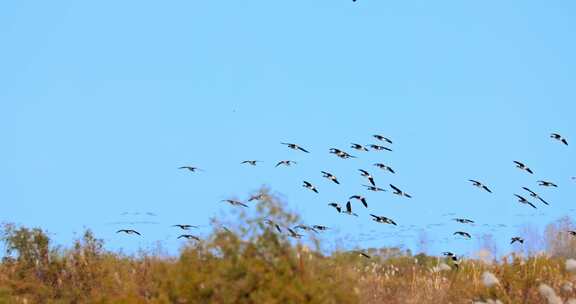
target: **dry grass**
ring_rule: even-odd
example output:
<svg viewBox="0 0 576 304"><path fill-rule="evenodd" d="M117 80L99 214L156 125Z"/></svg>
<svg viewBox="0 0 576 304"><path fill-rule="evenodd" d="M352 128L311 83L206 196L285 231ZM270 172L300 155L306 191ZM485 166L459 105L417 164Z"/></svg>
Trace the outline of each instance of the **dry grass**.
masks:
<svg viewBox="0 0 576 304"><path fill-rule="evenodd" d="M104 244L89 231L69 249L53 248L44 231L8 225L4 227L3 238L8 252L0 265L0 303L407 303L422 304L469 303L568 303L576 294L573 286L576 282L574 262L558 257L537 256L526 258L511 256L498 261L463 260L457 269L452 261L423 255L395 254L387 255L371 252L373 259L367 259L350 252L336 252L329 256L322 255L318 250L303 247L276 233L261 222L261 218L270 218L284 225L291 225L297 220L296 216L286 213L280 203L272 198L257 206L258 215L250 219L240 213L240 220L248 225L233 232L215 229L209 238L199 243L189 243L176 258L142 252L135 256L127 256L105 250Z"/></svg>

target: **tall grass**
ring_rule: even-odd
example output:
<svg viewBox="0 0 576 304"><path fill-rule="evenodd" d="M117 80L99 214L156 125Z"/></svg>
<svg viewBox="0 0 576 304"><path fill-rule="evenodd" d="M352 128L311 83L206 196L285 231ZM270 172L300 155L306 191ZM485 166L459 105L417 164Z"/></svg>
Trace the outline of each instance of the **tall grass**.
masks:
<svg viewBox="0 0 576 304"><path fill-rule="evenodd" d="M314 248L308 248L276 232L274 228L262 222L265 217L283 226L293 225L299 217L286 211L282 203L272 196L257 204L254 215L238 214L243 225L229 231L218 228L221 224L214 222L214 231L202 242L189 242L176 257L168 257L152 252L143 252L130 256L106 250L103 242L88 230L68 248L53 247L44 231L7 224L2 228L2 237L6 250L5 257L0 264L0 303L436 303L570 303L576 296L575 262L559 256L534 256L526 258L512 255L497 261L465 260L456 266L452 260L391 250L369 251L373 258L367 259L353 252L335 252L329 255L321 254L318 241Z"/></svg>

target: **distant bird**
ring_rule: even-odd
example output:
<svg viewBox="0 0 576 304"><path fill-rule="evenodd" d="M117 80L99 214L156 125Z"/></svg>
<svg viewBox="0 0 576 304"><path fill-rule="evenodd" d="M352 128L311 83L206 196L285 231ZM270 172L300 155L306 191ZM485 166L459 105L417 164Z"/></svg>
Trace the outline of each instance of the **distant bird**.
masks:
<svg viewBox="0 0 576 304"><path fill-rule="evenodd" d="M516 165L516 167L527 172L531 174L534 174L534 172L528 167L523 163L518 161L514 161L514 162Z"/></svg>
<svg viewBox="0 0 576 304"><path fill-rule="evenodd" d="M361 176L366 177L372 186L375 186L375 184L373 176L367 171L362 169L359 169L357 170L361 172Z"/></svg>
<svg viewBox="0 0 576 304"><path fill-rule="evenodd" d="M391 173L395 174L395 171L390 167L384 164L380 163L376 163L373 165L381 169L389 171Z"/></svg>
<svg viewBox="0 0 576 304"><path fill-rule="evenodd" d="M269 197L265 194L263 193L259 193L255 195L252 195L248 200L248 202L254 201L255 200L262 201L267 199Z"/></svg>
<svg viewBox="0 0 576 304"><path fill-rule="evenodd" d="M325 226L319 225L313 225L312 228L316 229L318 231L325 231L330 229L330 228Z"/></svg>
<svg viewBox="0 0 576 304"><path fill-rule="evenodd" d="M241 164L248 164L254 166L256 166L258 162L262 162L261 161L255 160L244 160L246 161L242 161Z"/></svg>
<svg viewBox="0 0 576 304"><path fill-rule="evenodd" d="M576 231L568 230L570 231L566 231L572 236L575 236L576 238Z"/></svg>
<svg viewBox="0 0 576 304"><path fill-rule="evenodd" d="M291 149L295 150L299 150L306 153L308 153L310 152L300 146L296 144L290 143L280 143L287 146Z"/></svg>
<svg viewBox="0 0 576 304"><path fill-rule="evenodd" d="M293 230L291 228L287 228L288 231L290 235L288 236L295 238L301 238L303 235L297 233Z"/></svg>
<svg viewBox="0 0 576 304"><path fill-rule="evenodd" d="M356 251L358 250L354 251L353 252L358 254L363 257L369 259L371 258L371 256L361 251ZM353 0L354 2L356 1L354 0Z"/></svg>
<svg viewBox="0 0 576 304"><path fill-rule="evenodd" d="M351 149L352 148L359 151L364 151L366 152L370 150L362 145L354 143L352 143L351 145Z"/></svg>
<svg viewBox="0 0 576 304"><path fill-rule="evenodd" d="M510 244L515 244L513 243L518 242L522 244L524 243L524 239L520 237L512 237L511 240Z"/></svg>
<svg viewBox="0 0 576 304"><path fill-rule="evenodd" d="M279 233L282 233L282 229L281 228L278 224L273 221L269 219L266 219L264 220L266 224L273 226Z"/></svg>
<svg viewBox="0 0 576 304"><path fill-rule="evenodd" d="M192 240L200 241L200 238L196 236L189 234L183 234L177 237L179 238L176 239L185 238L189 240L194 239Z"/></svg>
<svg viewBox="0 0 576 304"><path fill-rule="evenodd" d="M449 257L453 257L456 256L454 253L450 252L443 252L442 254L445 256Z"/></svg>
<svg viewBox="0 0 576 304"><path fill-rule="evenodd" d="M395 186L391 184L389 186L395 191L392 193L401 196L403 196L408 198L412 198L412 196L404 192Z"/></svg>
<svg viewBox="0 0 576 304"><path fill-rule="evenodd" d="M367 188L368 191L379 192L385 192L386 190L382 188L370 185L362 185Z"/></svg>
<svg viewBox="0 0 576 304"><path fill-rule="evenodd" d="M350 200L354 199L358 200L367 208L368 206L366 198L363 196L358 195L354 195L349 198Z"/></svg>
<svg viewBox="0 0 576 304"><path fill-rule="evenodd" d="M340 214L341 211L341 206L337 203L329 203L328 205L335 208Z"/></svg>
<svg viewBox="0 0 576 304"><path fill-rule="evenodd" d="M303 187L304 187L311 190L312 191L316 193L318 193L318 191L315 186L313 186L310 182L304 181L303 182Z"/></svg>
<svg viewBox="0 0 576 304"><path fill-rule="evenodd" d="M492 191L485 185L483 183L476 180L474 180L470 179L469 181L473 183L473 185L490 193L492 193Z"/></svg>
<svg viewBox="0 0 576 304"><path fill-rule="evenodd" d="M471 237L471 235L469 233L461 231L456 231L458 232L453 233L453 235L459 235L468 239L472 238Z"/></svg>
<svg viewBox="0 0 576 304"><path fill-rule="evenodd" d="M295 230L299 229L307 231L311 231L317 233L318 231L312 227L305 225L302 224L298 225L292 228Z"/></svg>
<svg viewBox="0 0 576 304"><path fill-rule="evenodd" d="M321 172L323 175L323 177L328 179L332 181L337 184L340 184L336 176L330 173L325 171L321 171Z"/></svg>
<svg viewBox="0 0 576 304"><path fill-rule="evenodd" d="M357 214L352 212L351 203L349 200L346 204L346 210L342 212L346 214L348 214L354 216L358 216Z"/></svg>
<svg viewBox="0 0 576 304"><path fill-rule="evenodd" d="M380 223L391 224L396 226L397 224L391 219L387 217L383 216L378 216L373 214L369 214L373 217L373 221Z"/></svg>
<svg viewBox="0 0 576 304"><path fill-rule="evenodd" d="M282 160L278 162L275 167L277 167L281 165L287 166L291 166L293 164L298 164L294 161L290 160Z"/></svg>
<svg viewBox="0 0 576 304"><path fill-rule="evenodd" d="M513 194L520 200L518 200L520 203L530 205L532 208L536 209L537 207L525 198L524 197L517 194Z"/></svg>
<svg viewBox="0 0 576 304"><path fill-rule="evenodd" d="M202 171L202 170L196 167L190 166L182 166L178 168L181 169L185 169L192 172L201 171Z"/></svg>
<svg viewBox="0 0 576 304"><path fill-rule="evenodd" d="M177 224L172 226L173 227L178 227L183 230L189 230L191 228L200 228L197 226L186 224Z"/></svg>
<svg viewBox="0 0 576 304"><path fill-rule="evenodd" d="M357 157L351 155L346 152L335 148L332 148L329 150L331 154L334 154L340 158L344 159L355 158Z"/></svg>
<svg viewBox="0 0 576 304"><path fill-rule="evenodd" d="M116 232L117 233L122 233L131 234L135 234L141 236L141 234L135 230L129 229L121 229Z"/></svg>
<svg viewBox="0 0 576 304"><path fill-rule="evenodd" d="M370 147L374 150L378 151L382 151L384 150L392 152L391 151L393 150L387 147L381 146L382 145L371 144Z"/></svg>
<svg viewBox="0 0 576 304"><path fill-rule="evenodd" d="M247 205L239 201L230 199L225 199L227 200L223 200L220 202L226 202L233 206L249 207Z"/></svg>
<svg viewBox="0 0 576 304"><path fill-rule="evenodd" d="M547 202L541 197L536 193L530 189L526 187L521 187L528 192L529 192L530 196L539 200L543 203L547 205L549 205L549 203Z"/></svg>
<svg viewBox="0 0 576 304"><path fill-rule="evenodd" d="M378 140L386 142L390 144L394 144L393 143L390 139L385 137L381 135L380 135L377 134L372 136Z"/></svg>
<svg viewBox="0 0 576 304"><path fill-rule="evenodd" d="M459 223L467 224L471 224L475 222L469 219L459 218L454 218L453 220Z"/></svg>
<svg viewBox="0 0 576 304"><path fill-rule="evenodd" d="M567 146L568 144L567 140L564 137L557 133L553 133L549 136L552 138L561 142L565 145Z"/></svg>
<svg viewBox="0 0 576 304"><path fill-rule="evenodd" d="M539 186L548 187L558 187L555 183L547 181L541 180L538 181Z"/></svg>

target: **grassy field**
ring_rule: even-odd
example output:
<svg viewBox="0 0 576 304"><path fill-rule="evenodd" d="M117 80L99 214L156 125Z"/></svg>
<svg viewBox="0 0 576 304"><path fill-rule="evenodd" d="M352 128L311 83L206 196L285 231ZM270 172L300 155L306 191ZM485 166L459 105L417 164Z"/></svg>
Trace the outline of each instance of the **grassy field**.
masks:
<svg viewBox="0 0 576 304"><path fill-rule="evenodd" d="M355 252L335 252L328 256L321 254L317 248L303 247L263 222L264 218L271 219L286 227L298 221L297 216L285 212L282 204L271 198L256 205L257 215L249 218L241 213L238 220L245 224L241 228L224 230L216 223L210 236L199 242L191 241L174 257L145 252L130 256L107 251L102 241L88 231L69 248L64 249L51 246L49 239L42 230L4 224L3 239L7 253L0 266L0 303L436 303L575 303L576 262L560 255L543 255L524 258L512 255L498 260L463 260L456 265L449 258L420 255L413 256L406 252L382 249L367 251L372 258L366 258Z"/></svg>

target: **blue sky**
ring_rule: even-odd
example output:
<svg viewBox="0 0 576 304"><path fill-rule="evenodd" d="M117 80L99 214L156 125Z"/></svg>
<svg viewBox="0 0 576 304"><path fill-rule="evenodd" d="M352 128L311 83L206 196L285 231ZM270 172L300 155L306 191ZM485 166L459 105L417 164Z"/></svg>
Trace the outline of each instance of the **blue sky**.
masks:
<svg viewBox="0 0 576 304"><path fill-rule="evenodd" d="M508 251L507 240L525 222L540 227L570 211L576 190L573 146L565 147L547 137L551 131L576 140L574 93L576 3L565 1L546 3L534 1L414 1L391 3L384 1L296 1L99 1L12 1L0 5L0 139L0 201L4 207L0 220L49 229L57 242L66 243L87 227L106 240L109 248L129 250L152 247L158 240L171 251L178 247L177 232L168 226L178 222L207 225L209 218L228 209L217 201L234 196L243 197L265 184L284 196L290 207L300 213L307 224L324 224L337 229L324 237L329 246L417 246L419 231L426 231L432 253L450 249L469 254L477 248L477 242L453 239L451 232L466 229L476 234L497 234L501 251ZM360 219L339 216L325 205L332 200L343 202L351 194L365 194L357 168L371 170L379 185L396 184L415 196L411 201L387 193L369 194L370 211L396 219L406 233L368 221L368 211L360 209ZM360 159L343 161L327 153L330 147L347 148L351 142L370 143L375 132L394 139L393 152L356 153ZM120 227L109 223L135 218L122 212L154 212L158 216L137 218L160 223L137 226L147 237L138 240L113 233ZM537 189L552 205L534 212L516 202L513 196L523 185ZM467 229L450 221L447 212L474 219L480 224ZM470 186L468 178L480 179L495 190L492 196ZM391 164L399 174L387 176L370 165L377 161ZM299 143L311 151L310 155L294 152L279 144L286 141ZM513 160L523 160L537 172L531 177L514 168ZM553 180L561 186L556 190L537 188L535 181L541 178ZM328 170L341 177L342 187L321 178L320 170ZM207 170L192 176L175 168L189 163ZM293 168L273 168L280 159L293 159L300 162ZM318 185L319 196L301 187L302 179ZM255 168L238 165L245 158L265 161ZM507 223L509 227L496 230L481 225Z"/></svg>

